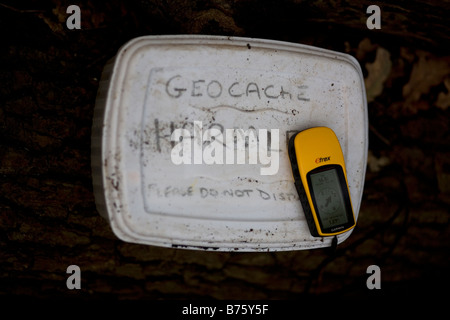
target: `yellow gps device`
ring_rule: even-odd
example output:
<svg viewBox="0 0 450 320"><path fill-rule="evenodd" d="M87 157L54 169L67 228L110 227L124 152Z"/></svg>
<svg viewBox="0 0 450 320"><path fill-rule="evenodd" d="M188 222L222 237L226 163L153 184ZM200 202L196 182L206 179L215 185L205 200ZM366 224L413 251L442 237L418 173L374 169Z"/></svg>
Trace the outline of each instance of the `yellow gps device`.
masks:
<svg viewBox="0 0 450 320"><path fill-rule="evenodd" d="M297 133L290 138L288 149L296 187L306 218L312 236L333 236L347 231L353 228L356 224L351 202L343 154L339 141L335 134L329 127L315 127Z"/></svg>

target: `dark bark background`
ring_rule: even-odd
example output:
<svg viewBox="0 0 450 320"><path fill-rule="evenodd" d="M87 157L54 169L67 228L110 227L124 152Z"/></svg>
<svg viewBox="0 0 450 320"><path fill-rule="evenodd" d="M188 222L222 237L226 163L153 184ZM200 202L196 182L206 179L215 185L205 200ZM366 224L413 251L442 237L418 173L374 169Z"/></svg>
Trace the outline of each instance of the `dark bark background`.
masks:
<svg viewBox="0 0 450 320"><path fill-rule="evenodd" d="M0 138L0 297L95 299L182 299L203 298L226 299L295 299L307 296L334 296L359 299L378 297L430 297L449 287L450 135L450 33L449 26L450 6L448 1L397 1L388 4L377 1L313 1L291 0L276 1L234 0L157 1L153 0L95 2L91 0L73 1L0 1L0 8ZM364 72L369 102L370 140L367 176L358 225L349 239L332 255L326 250L314 250L268 253L238 253L208 252L152 247L122 242L113 235L107 222L97 214L92 191L90 161L90 137L94 103L103 66L126 41L137 36L158 34L214 34L265 38L307 44L349 53L358 59ZM81 30L68 30L66 9L71 3L81 7ZM368 30L366 9L372 3L381 7L381 30ZM67 290L67 267L73 263L81 268L81 290ZM367 290L368 265L378 265L381 269L381 290Z"/></svg>

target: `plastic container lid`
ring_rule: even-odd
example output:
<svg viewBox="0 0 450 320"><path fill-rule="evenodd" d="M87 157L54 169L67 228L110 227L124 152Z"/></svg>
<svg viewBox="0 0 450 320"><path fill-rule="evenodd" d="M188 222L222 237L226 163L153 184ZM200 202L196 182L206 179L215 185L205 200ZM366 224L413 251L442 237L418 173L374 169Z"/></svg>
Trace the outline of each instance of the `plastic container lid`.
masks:
<svg viewBox="0 0 450 320"><path fill-rule="evenodd" d="M98 210L109 222L114 233L124 241L151 245L195 249L258 251L296 250L331 246L331 238L311 237L295 187L287 151L288 138L295 132L315 126L328 126L338 136L345 158L350 192L356 219L359 212L365 175L368 145L367 105L363 78L359 63L349 55L304 45L269 40L207 36L149 36L133 39L122 47L116 56L105 67L96 102L92 138L93 183ZM350 231L338 236L338 244L350 236Z"/></svg>

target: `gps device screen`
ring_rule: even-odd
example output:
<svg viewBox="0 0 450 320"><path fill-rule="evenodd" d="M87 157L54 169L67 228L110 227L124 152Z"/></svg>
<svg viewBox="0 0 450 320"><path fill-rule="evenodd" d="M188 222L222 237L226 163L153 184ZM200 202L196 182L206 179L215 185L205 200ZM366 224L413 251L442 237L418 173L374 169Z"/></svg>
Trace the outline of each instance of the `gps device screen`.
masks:
<svg viewBox="0 0 450 320"><path fill-rule="evenodd" d="M341 168L337 166L333 166L325 170L321 169L317 170L318 172L311 171L308 178L312 197L321 226L323 230L330 230L337 226L343 225L347 224L349 220L347 216L348 209L346 204L348 196L343 194L347 188L342 187L342 176L340 177L342 169L338 171Z"/></svg>

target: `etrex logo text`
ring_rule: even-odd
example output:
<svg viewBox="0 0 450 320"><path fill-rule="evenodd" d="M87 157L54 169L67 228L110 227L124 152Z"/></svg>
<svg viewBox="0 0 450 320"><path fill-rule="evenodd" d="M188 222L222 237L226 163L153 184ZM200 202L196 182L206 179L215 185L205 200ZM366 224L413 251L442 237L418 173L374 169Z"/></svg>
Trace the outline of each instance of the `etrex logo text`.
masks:
<svg viewBox="0 0 450 320"><path fill-rule="evenodd" d="M315 163L319 163L326 162L330 160L331 156L327 156L329 157L323 157L325 158L320 157L315 159Z"/></svg>

